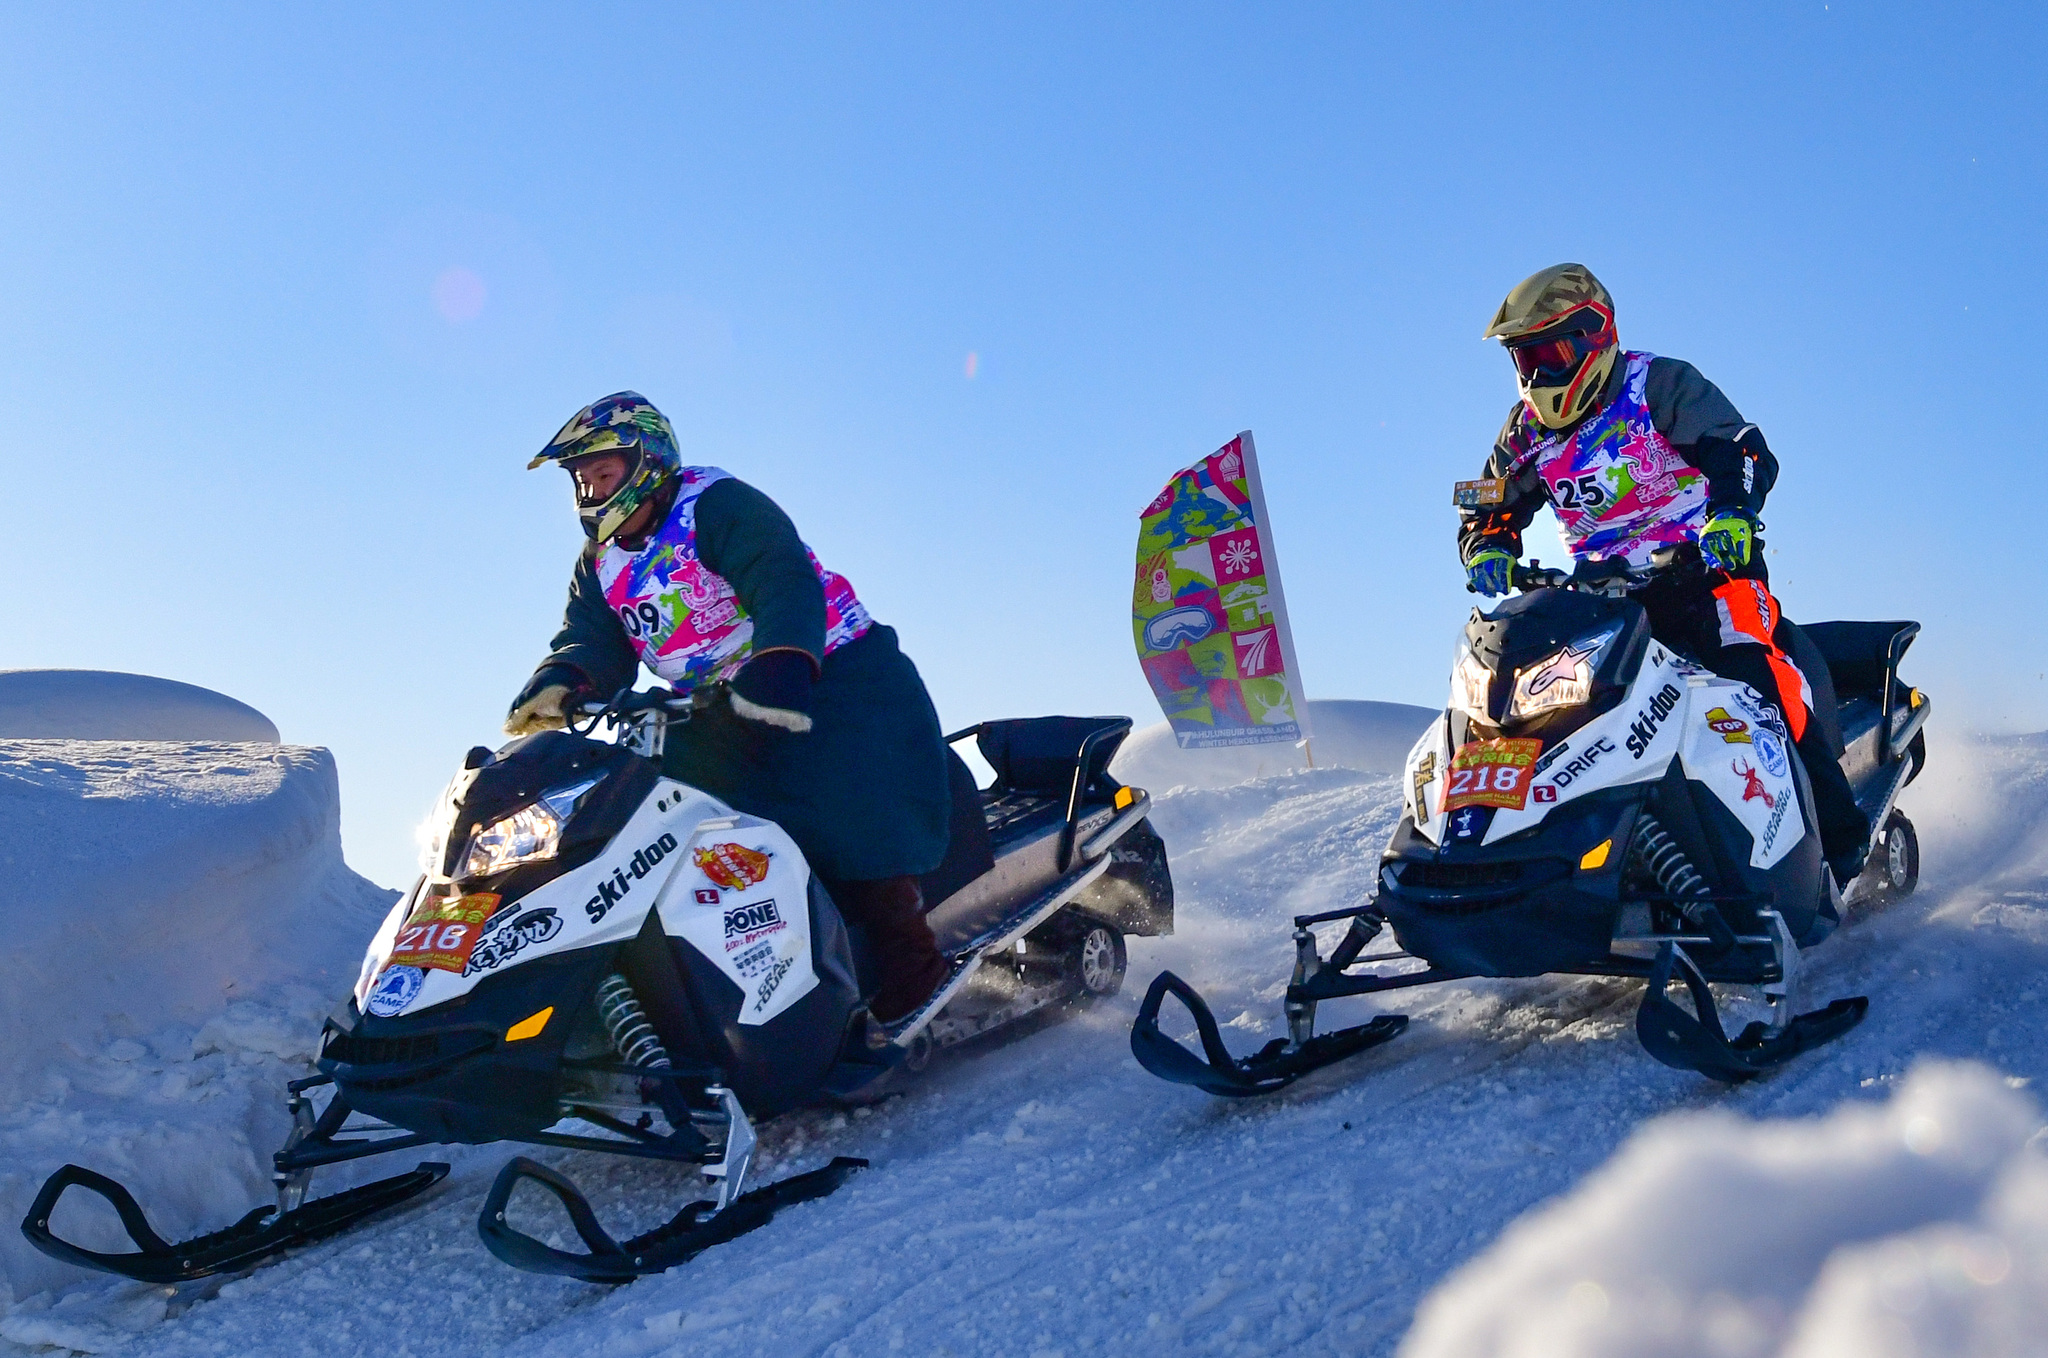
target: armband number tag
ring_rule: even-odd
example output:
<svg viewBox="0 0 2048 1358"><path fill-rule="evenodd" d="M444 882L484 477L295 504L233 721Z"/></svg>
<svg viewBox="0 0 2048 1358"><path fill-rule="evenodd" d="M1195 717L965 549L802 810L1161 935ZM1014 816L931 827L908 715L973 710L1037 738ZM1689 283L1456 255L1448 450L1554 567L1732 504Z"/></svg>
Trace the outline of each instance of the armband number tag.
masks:
<svg viewBox="0 0 2048 1358"><path fill-rule="evenodd" d="M1503 504L1506 498L1507 482L1506 478L1481 478L1483 479L1456 482L1454 486L1454 504L1460 508L1477 508Z"/></svg>

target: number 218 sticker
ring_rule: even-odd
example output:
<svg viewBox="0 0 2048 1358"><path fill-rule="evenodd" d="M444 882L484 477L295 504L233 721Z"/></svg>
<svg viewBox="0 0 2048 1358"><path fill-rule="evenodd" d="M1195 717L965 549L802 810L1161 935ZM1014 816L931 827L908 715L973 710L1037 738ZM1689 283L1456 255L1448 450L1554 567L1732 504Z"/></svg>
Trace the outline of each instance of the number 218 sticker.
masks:
<svg viewBox="0 0 2048 1358"><path fill-rule="evenodd" d="M1534 763L1542 748L1541 739L1510 739L1501 738L1464 744L1452 758L1446 793L1445 810L1453 810L1468 806L1487 806L1517 810L1526 808Z"/></svg>

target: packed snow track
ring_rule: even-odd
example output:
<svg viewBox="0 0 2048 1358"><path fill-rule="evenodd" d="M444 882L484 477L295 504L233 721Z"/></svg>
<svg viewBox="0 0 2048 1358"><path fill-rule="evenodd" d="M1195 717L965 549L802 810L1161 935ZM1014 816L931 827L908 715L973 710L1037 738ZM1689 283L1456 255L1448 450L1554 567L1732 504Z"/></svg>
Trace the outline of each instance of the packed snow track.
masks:
<svg viewBox="0 0 2048 1358"><path fill-rule="evenodd" d="M15 1292L0 1331L9 1344L152 1354L594 1355L1243 1353L1393 1354L1432 1292L1529 1210L1576 1189L1648 1120L1685 1111L1728 1110L1746 1119L1801 1118L1885 1100L1919 1058L1974 1059L2021 1083L2048 1075L2047 740L1936 741L1930 770L1904 801L1921 831L1925 874L1918 896L1852 923L1809 957L1808 998L1869 994L1871 1017L1845 1039L1741 1089L1666 1070L1638 1047L1632 1028L1639 983L1579 978L1468 982L1401 994L1407 1034L1266 1099L1227 1102L1151 1079L1131 1059L1127 1031L1142 986L1168 966L1203 990L1240 1053L1280 1034L1291 916L1357 901L1400 810L1395 778L1343 769L1300 770L1224 788L1153 789L1179 892L1179 935L1131 942L1130 985L1115 1001L997 1046L938 1060L910 1094L865 1111L802 1113L762 1128L763 1181L852 1154L873 1162L839 1191L667 1274L615 1289L515 1273L491 1260L474 1234L477 1205L512 1147L447 1148L454 1172L429 1197L244 1277L165 1291L62 1270L9 1273ZM302 976L283 976L206 1029L189 1018L78 1051L0 1124L0 1147L28 1181L114 1144L163 1230L223 1225L262 1197L262 1162L285 1123L255 1092L284 1068L282 1030L309 1047L320 1007L305 1000ZM655 1224L699 1185L675 1168L543 1151L537 1158L570 1168L615 1235ZM1508 1352L1416 1331L1409 1353ZM1756 1330L1740 1353L1778 1354L1790 1313ZM1349 1000L1326 1005L1322 1027L1359 1022L1376 1006ZM155 1102L112 1106L103 1091L120 1073ZM542 1204L518 1200L525 1230L549 1231ZM174 1183L209 1184L160 1209ZM331 972L353 972L345 956L316 959ZM1770 1229L1745 1226L1767 1252Z"/></svg>

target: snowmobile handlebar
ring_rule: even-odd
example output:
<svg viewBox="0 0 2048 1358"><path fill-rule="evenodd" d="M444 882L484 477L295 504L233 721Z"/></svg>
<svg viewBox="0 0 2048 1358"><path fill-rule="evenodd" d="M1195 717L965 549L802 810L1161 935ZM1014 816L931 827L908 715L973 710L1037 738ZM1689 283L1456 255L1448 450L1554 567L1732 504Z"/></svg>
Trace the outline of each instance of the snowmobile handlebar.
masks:
<svg viewBox="0 0 2048 1358"><path fill-rule="evenodd" d="M1571 571L1541 567L1540 562L1532 559L1526 566L1518 562L1510 567L1509 582L1516 589L1561 588L1613 597L1624 595L1671 571L1697 564L1697 554L1687 555L1678 544L1656 549L1647 566L1635 567L1624 561L1579 562Z"/></svg>

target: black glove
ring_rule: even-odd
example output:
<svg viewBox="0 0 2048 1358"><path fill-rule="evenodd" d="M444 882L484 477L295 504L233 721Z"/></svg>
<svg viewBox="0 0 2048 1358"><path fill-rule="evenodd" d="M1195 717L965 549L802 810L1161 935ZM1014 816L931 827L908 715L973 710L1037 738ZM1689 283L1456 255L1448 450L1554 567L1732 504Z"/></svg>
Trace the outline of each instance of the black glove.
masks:
<svg viewBox="0 0 2048 1358"><path fill-rule="evenodd" d="M816 677L816 663L807 652L793 649L776 649L754 656L733 679L730 686L732 710L740 717L796 733L806 733L812 729L811 696Z"/></svg>
<svg viewBox="0 0 2048 1358"><path fill-rule="evenodd" d="M506 734L516 737L565 726L575 706L596 696L595 691L580 670L568 665L547 665L537 671L514 701L504 724Z"/></svg>

